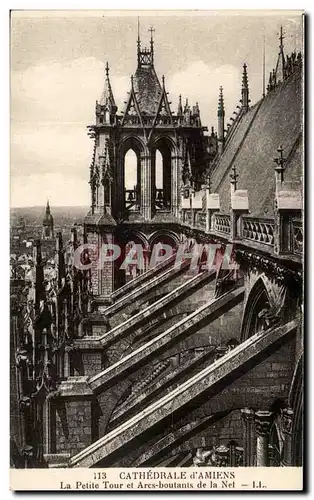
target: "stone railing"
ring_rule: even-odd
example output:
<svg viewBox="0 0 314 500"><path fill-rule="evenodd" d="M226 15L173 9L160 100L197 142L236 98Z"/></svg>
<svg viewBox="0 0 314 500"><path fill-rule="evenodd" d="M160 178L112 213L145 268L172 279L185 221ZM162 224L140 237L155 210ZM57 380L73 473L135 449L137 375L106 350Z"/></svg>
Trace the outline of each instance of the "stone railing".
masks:
<svg viewBox="0 0 314 500"><path fill-rule="evenodd" d="M193 217L192 216L192 211L190 210L183 210L183 222L188 225L191 226L192 226Z"/></svg>
<svg viewBox="0 0 314 500"><path fill-rule="evenodd" d="M125 189L125 208L128 210L132 209L133 210L137 210L138 208L138 203L139 195L138 190L135 186L134 189Z"/></svg>
<svg viewBox="0 0 314 500"><path fill-rule="evenodd" d="M249 240L268 245L274 245L274 219L268 219L244 216L242 219L242 235L241 235L244 240Z"/></svg>
<svg viewBox="0 0 314 500"><path fill-rule="evenodd" d="M301 219L293 218L290 223L291 246L291 251L293 254L302 255L303 253L303 226L302 221Z"/></svg>
<svg viewBox="0 0 314 500"><path fill-rule="evenodd" d="M125 119L124 124L128 126L137 126L141 125L139 117L135 115L128 115Z"/></svg>
<svg viewBox="0 0 314 500"><path fill-rule="evenodd" d="M206 212L201 211L197 211L195 215L195 226L203 230L207 229L206 228Z"/></svg>
<svg viewBox="0 0 314 500"><path fill-rule="evenodd" d="M276 224L275 218L252 216L246 213L238 214L225 214L209 209L208 212L206 208L185 208L181 209L181 219L184 224L195 230L203 231L210 234L224 237L248 245L252 242L260 246L262 245L265 251L293 255L298 259L303 256L303 226L300 214L295 215L295 211L280 214ZM280 242L276 247L275 242Z"/></svg>
<svg viewBox="0 0 314 500"><path fill-rule="evenodd" d="M230 234L231 226L231 224L230 215L226 214L220 214L216 213L214 217L214 225L213 229L219 233Z"/></svg>
<svg viewBox="0 0 314 500"><path fill-rule="evenodd" d="M170 200L165 198L165 194L163 189L155 189L155 208L158 210L170 210L171 203Z"/></svg>

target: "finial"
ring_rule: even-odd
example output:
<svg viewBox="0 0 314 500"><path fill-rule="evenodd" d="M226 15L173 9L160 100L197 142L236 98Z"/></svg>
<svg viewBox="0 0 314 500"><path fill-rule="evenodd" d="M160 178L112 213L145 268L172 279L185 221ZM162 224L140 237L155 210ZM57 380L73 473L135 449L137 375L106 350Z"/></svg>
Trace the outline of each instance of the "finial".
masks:
<svg viewBox="0 0 314 500"><path fill-rule="evenodd" d="M224 116L224 101L223 92L223 88L224 87L220 86L219 91L218 108L218 116Z"/></svg>
<svg viewBox="0 0 314 500"><path fill-rule="evenodd" d="M283 31L282 24L280 27L279 37L279 41L280 43L279 48L282 50L284 46L283 43L285 33Z"/></svg>
<svg viewBox="0 0 314 500"><path fill-rule="evenodd" d="M242 111L247 112L249 108L249 101L250 103L249 94L248 78L247 73L247 66L245 62L243 66L242 83L241 97Z"/></svg>
<svg viewBox="0 0 314 500"><path fill-rule="evenodd" d="M137 46L137 52L138 66L140 62L140 52L141 48L140 35L140 26L139 15L138 18L137 27L138 31Z"/></svg>
<svg viewBox="0 0 314 500"><path fill-rule="evenodd" d="M150 32L151 36L151 42L153 42L153 34L155 31L155 30L151 25L148 31Z"/></svg>
<svg viewBox="0 0 314 500"><path fill-rule="evenodd" d="M234 190L237 190L237 179L239 176L240 175L236 173L236 167L234 164L232 168L232 173L230 175L230 179L231 179L230 183L234 185Z"/></svg>
<svg viewBox="0 0 314 500"><path fill-rule="evenodd" d="M243 66L242 83L242 88L247 88L248 86L247 68L247 67L246 63L244 63Z"/></svg>
<svg viewBox="0 0 314 500"><path fill-rule="evenodd" d="M109 66L107 61L106 63L105 69L106 75L107 79L109 76Z"/></svg>
<svg viewBox="0 0 314 500"><path fill-rule="evenodd" d="M275 170L278 174L278 175L280 182L283 182L283 176L285 168L284 165L286 163L287 159L283 157L283 151L284 151L282 146L281 144L277 150L278 154L279 152L279 157L273 159L276 164Z"/></svg>

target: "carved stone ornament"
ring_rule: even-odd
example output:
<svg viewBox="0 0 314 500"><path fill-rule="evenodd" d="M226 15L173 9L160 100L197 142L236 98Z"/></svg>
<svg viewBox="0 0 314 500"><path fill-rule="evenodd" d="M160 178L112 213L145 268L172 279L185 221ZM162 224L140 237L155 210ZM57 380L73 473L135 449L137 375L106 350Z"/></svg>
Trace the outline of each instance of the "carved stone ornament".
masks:
<svg viewBox="0 0 314 500"><path fill-rule="evenodd" d="M241 415L244 420L244 421L248 422L252 422L254 419L255 414L253 410L249 408L243 408L245 409L241 409Z"/></svg>
<svg viewBox="0 0 314 500"><path fill-rule="evenodd" d="M273 413L269 411L257 411L255 414L256 431L258 435L262 436L266 436L269 434L271 426L273 422Z"/></svg>
<svg viewBox="0 0 314 500"><path fill-rule="evenodd" d="M290 408L286 408L281 410L281 420L282 424L283 432L287 434L291 434L292 433L293 415L293 410Z"/></svg>

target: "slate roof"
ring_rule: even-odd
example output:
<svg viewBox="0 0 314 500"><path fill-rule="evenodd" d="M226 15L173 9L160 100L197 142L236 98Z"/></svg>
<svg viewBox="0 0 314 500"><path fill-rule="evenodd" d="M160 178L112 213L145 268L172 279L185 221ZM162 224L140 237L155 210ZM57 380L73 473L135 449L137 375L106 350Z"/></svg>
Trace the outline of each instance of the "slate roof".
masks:
<svg viewBox="0 0 314 500"><path fill-rule="evenodd" d="M134 78L134 89L136 93L137 102L138 102L140 111L142 115L154 115L156 114L162 91L162 89L156 73L154 67L150 66L151 67L138 67L135 73Z"/></svg>
<svg viewBox="0 0 314 500"><path fill-rule="evenodd" d="M302 145L302 71L300 66L291 76L282 82L240 118L228 143L212 174L212 192L220 193L221 212L229 214L230 196L230 180L229 175L234 164L239 175L237 189L248 189L249 207L252 215L273 216L274 210L275 174L274 170L275 164L273 159L278 156L277 149L281 144L284 150L284 156L287 160L284 176L285 181L300 181L303 172Z"/></svg>

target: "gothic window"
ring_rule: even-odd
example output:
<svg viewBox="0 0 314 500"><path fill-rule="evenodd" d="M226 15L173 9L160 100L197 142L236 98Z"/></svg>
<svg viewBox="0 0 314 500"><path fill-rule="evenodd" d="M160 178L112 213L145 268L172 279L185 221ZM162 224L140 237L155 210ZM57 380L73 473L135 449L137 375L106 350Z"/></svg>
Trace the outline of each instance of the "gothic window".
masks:
<svg viewBox="0 0 314 500"><path fill-rule="evenodd" d="M267 329L269 325L268 313L270 309L269 297L263 282L262 279L259 279L252 289L246 305L245 311L243 319L242 330L242 339L245 340L255 334L259 332Z"/></svg>
<svg viewBox="0 0 314 500"><path fill-rule="evenodd" d="M163 188L163 159L162 155L158 149L156 152L156 166L155 164L156 172L156 189L158 190Z"/></svg>
<svg viewBox="0 0 314 500"><path fill-rule="evenodd" d="M126 153L124 159L124 175L125 197L125 205L127 209L136 210L140 202L139 198L140 182L140 164L138 155L134 151L133 149L129 149Z"/></svg>
<svg viewBox="0 0 314 500"><path fill-rule="evenodd" d="M155 204L156 210L166 210L170 209L171 203L171 153L170 149L167 144L160 143L160 147L156 148L152 156L152 166L154 182L153 183L153 187L155 187Z"/></svg>

